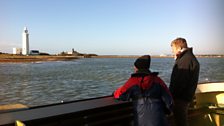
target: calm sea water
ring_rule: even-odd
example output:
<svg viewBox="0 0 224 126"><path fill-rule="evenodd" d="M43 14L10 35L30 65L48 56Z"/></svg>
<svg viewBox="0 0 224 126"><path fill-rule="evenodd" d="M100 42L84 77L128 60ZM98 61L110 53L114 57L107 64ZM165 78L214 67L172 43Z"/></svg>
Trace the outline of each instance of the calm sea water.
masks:
<svg viewBox="0 0 224 126"><path fill-rule="evenodd" d="M111 95L114 90L118 87L122 85L130 76L133 71L133 63L136 59L128 58L106 58L104 59L91 58L87 59L82 59L71 61L50 62L30 63L0 63L0 105L5 104L21 103L30 106L46 105L47 104L58 103L62 101L68 101ZM224 58L198 58L201 66L199 82L203 82L224 81ZM153 58L151 64L151 70L159 72L159 76L169 85L170 77L174 61L172 58Z"/></svg>

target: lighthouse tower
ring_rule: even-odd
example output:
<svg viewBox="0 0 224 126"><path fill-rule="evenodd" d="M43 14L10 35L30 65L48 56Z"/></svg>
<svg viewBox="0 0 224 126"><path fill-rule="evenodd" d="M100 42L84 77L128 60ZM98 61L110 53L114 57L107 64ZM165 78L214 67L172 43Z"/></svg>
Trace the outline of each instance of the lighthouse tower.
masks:
<svg viewBox="0 0 224 126"><path fill-rule="evenodd" d="M24 27L24 29L22 35L22 54L25 55L29 55L29 34L27 28L28 27Z"/></svg>

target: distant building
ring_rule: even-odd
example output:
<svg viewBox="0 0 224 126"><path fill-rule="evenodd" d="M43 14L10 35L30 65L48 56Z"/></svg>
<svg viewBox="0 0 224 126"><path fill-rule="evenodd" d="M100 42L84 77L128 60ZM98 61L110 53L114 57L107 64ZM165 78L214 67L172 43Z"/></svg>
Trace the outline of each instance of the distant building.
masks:
<svg viewBox="0 0 224 126"><path fill-rule="evenodd" d="M66 52L66 53L71 55L72 54L74 53L72 51L68 52L70 51Z"/></svg>
<svg viewBox="0 0 224 126"><path fill-rule="evenodd" d="M13 48L13 54L22 54L22 48Z"/></svg>
<svg viewBox="0 0 224 126"><path fill-rule="evenodd" d="M72 50L72 51L65 52L66 54L78 56L80 54L78 52L73 49Z"/></svg>
<svg viewBox="0 0 224 126"><path fill-rule="evenodd" d="M158 56L162 57L166 57L168 55L165 54L161 54Z"/></svg>
<svg viewBox="0 0 224 126"><path fill-rule="evenodd" d="M31 50L30 53L30 55L39 55L40 54L39 50Z"/></svg>
<svg viewBox="0 0 224 126"><path fill-rule="evenodd" d="M22 54L25 55L29 55L29 34L27 28L28 27L24 27L24 30L22 34Z"/></svg>

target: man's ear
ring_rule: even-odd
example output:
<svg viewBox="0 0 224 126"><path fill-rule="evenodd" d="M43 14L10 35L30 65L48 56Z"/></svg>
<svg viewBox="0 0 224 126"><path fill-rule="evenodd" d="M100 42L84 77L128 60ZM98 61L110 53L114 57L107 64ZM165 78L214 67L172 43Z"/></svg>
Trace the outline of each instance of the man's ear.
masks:
<svg viewBox="0 0 224 126"><path fill-rule="evenodd" d="M181 47L176 48L179 50L177 51L181 51L183 48Z"/></svg>

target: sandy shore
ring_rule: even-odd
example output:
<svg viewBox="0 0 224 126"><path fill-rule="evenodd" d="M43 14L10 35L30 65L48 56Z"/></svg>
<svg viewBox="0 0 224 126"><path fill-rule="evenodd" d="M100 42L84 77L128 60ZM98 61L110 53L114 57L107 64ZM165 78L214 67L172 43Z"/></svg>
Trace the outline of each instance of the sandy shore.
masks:
<svg viewBox="0 0 224 126"><path fill-rule="evenodd" d="M0 55L0 62L4 62L2 63L7 62L5 63L9 62L13 62L17 63L24 62L33 62L48 61L67 61L72 60L80 58L76 56L25 56L9 55Z"/></svg>

